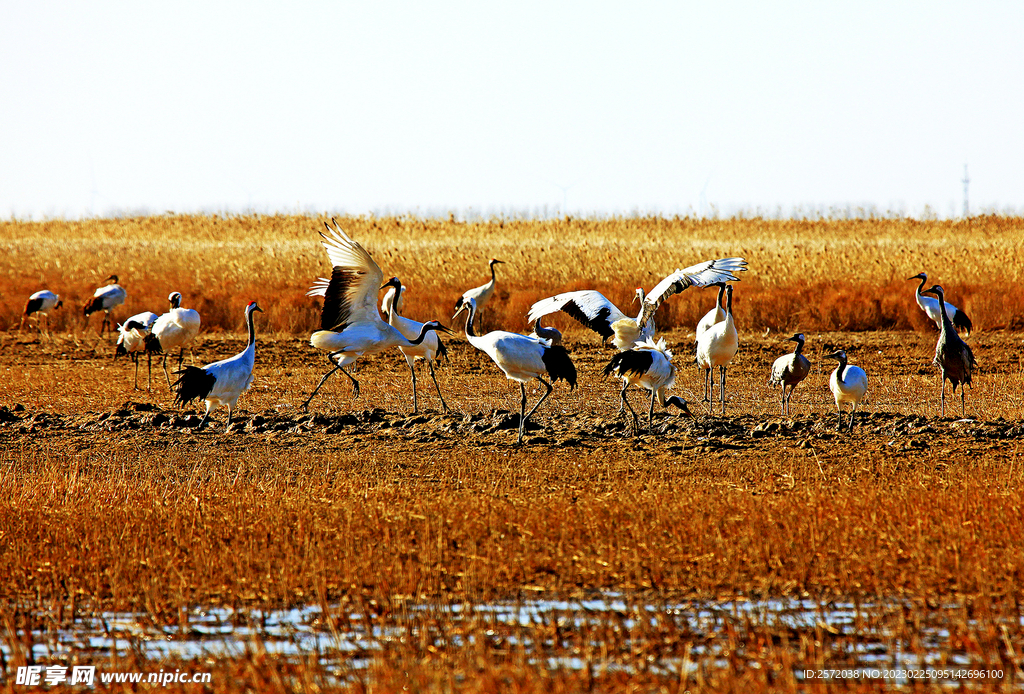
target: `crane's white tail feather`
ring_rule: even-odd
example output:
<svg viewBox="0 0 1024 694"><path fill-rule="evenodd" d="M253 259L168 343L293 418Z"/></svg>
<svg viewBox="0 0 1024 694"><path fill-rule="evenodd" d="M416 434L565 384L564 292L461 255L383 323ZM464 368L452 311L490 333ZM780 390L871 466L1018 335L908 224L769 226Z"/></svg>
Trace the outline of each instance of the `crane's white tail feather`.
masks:
<svg viewBox="0 0 1024 694"><path fill-rule="evenodd" d="M212 390L216 381L215 377L202 368L187 365L184 369L174 372L180 377L171 385L177 394L174 401L174 406L182 406L196 399L205 399Z"/></svg>
<svg viewBox="0 0 1024 694"><path fill-rule="evenodd" d="M746 271L747 262L741 256L707 261L682 269L678 269L658 283L646 296L639 324L643 327L665 300L691 286L706 287L720 282L739 281L734 273Z"/></svg>

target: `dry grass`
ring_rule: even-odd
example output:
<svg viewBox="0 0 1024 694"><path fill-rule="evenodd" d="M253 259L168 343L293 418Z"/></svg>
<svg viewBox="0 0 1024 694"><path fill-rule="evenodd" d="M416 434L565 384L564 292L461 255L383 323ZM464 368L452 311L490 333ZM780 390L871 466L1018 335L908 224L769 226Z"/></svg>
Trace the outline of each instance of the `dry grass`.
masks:
<svg viewBox="0 0 1024 694"><path fill-rule="evenodd" d="M982 329L1020 329L1024 306L1015 288L1021 280L1024 221L1016 218L980 217L958 222L919 222L910 220L814 221L642 219L463 222L402 218L343 218L342 226L372 253L387 275L398 275L410 288L408 298L417 318L448 318L460 293L487 280L487 260L494 256L508 262L498 268L501 289L491 317L492 325L523 329L526 309L533 301L559 291L594 287L622 306L629 304L634 286L650 287L675 268L713 257L742 255L751 263L735 296L740 328L817 331L828 330L927 329L927 319L914 307L913 286L906 278L923 270L946 287L949 299L967 311ZM306 334L317 322L316 303L303 296L314 277L329 274L326 258L317 242L322 220L304 217L203 217L185 216L75 222L0 222L0 330L18 322L27 295L45 286L64 296L67 310L54 314L56 330L80 329L80 307L107 274L118 274L130 295L121 317L145 310L162 311L170 291L182 291L186 304L200 310L207 330L238 330L245 301L254 296L272 310L268 317L270 330ZM714 301L710 294L693 291L676 298L658 314L664 328L693 326Z"/></svg>
<svg viewBox="0 0 1024 694"><path fill-rule="evenodd" d="M399 219L343 221L385 269L404 278L417 317L447 316L460 290L484 282L487 258L498 257L504 296L489 320L518 328L529 302L555 291L596 286L626 304L634 284L650 285L676 266L710 256L745 255L752 265L737 293L743 346L731 370L729 416L689 422L659 417L660 436L625 437L613 418L618 388L598 375L609 354L577 330L570 344L581 386L571 393L561 385L538 415L537 441L516 448L511 430L473 430L517 407L517 391L461 339L451 339L451 365L438 374L457 415L410 418L406 367L396 353L361 362L362 397L353 402L347 382L329 383L308 418L294 410L327 365L304 341L317 312L303 290L327 268L309 218L188 218L3 225L9 261L0 270L0 321L17 323L22 295L45 284L79 302L111 271L120 274L131 301L123 314L160 306L169 291L180 290L203 314L208 330L238 330L245 298L258 297L269 313L258 318L257 381L241 401L243 430L197 434L120 415L124 401L175 416L160 373L154 393L131 393L131 365L109 362L110 344L77 332L48 337L0 335L0 406L25 405L24 418L0 426L0 628L7 670L29 661L40 634L56 635L86 615L124 609L186 638L190 609L225 605L243 614L286 605L322 605L331 632L363 626L394 633L343 683L326 659L278 657L254 642L240 657L187 667L215 670L213 691L302 689L512 691L646 690L651 691L875 691L881 683L850 680L817 687L793 679L795 669L847 666L871 631L915 653L935 652L1003 669L1019 684L1024 642L1019 632L1024 562L1020 446L1024 380L1017 333L982 331L970 339L983 371L967 402L975 424L938 419L933 333L913 305L913 284L902 279L926 268L984 326L1013 326L1021 313L1008 289L1018 280L1020 220L816 222L633 220L460 224ZM802 629L741 616L717 628L693 633L672 616L672 602L765 597L859 604L856 635L832 633L827 623ZM451 608L533 596L587 596L601 590L621 594L629 607L584 627L542 618L512 630L481 612L456 623ZM877 328L881 325L915 331L809 334L815 370L793 399L794 419L779 421L777 395L764 385L767 364L788 348L761 327L848 330ZM853 437L835 438L822 352L841 343L872 380L863 426ZM660 322L691 325L710 305L712 293L688 292L670 302ZM669 333L681 370L677 391L695 400L700 376L688 366L690 331ZM207 334L197 344L198 362L211 362L240 350L240 334ZM114 670L161 668L130 649L105 663ZM700 648L722 654L688 675L653 666L698 659ZM937 646L920 643L923 624L949 635ZM437 406L428 379L423 378L420 406ZM550 667L546 658L575 660L586 667ZM761 438L753 432L763 422L782 428ZM256 415L286 430L252 427ZM960 249L936 239L960 234ZM630 618L653 606L653 621ZM983 691L1012 683L982 682ZM639 256L643 277L629 268Z"/></svg>

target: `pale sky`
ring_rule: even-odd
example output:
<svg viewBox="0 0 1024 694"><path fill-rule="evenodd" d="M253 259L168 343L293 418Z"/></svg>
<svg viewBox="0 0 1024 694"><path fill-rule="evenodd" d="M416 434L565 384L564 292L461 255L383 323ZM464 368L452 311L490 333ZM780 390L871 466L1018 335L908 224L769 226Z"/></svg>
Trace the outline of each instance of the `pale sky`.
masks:
<svg viewBox="0 0 1024 694"><path fill-rule="evenodd" d="M821 2L287 2L0 2L0 216L27 219L175 212L309 212L509 215L720 214L856 207L921 216L927 204L940 218L961 214L965 163L969 167L971 211L1024 212L1024 2Z"/></svg>

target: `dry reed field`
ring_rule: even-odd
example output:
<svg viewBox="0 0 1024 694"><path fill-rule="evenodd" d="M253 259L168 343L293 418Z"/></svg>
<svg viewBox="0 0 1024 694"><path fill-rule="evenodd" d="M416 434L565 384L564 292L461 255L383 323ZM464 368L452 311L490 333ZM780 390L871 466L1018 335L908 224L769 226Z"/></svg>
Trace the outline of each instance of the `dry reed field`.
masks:
<svg viewBox="0 0 1024 694"><path fill-rule="evenodd" d="M559 382L516 446L519 389L459 335L446 337L451 359L437 373L452 412L443 413L426 372L420 376L420 413L412 415L408 368L396 349L358 361L359 399L345 377L332 377L306 414L299 407L329 365L307 342L320 310L304 291L330 270L317 235L323 219L297 217L160 218L2 224L0 287L0 663L5 691L31 691L13 681L18 667L87 664L101 671L209 671L211 682L157 687L173 691L653 691L686 692L1020 690L1024 685L1024 514L1021 501L1024 392L1019 276L1024 219L976 218L960 222L616 219L464 223L409 219L338 219L345 230L409 287L405 314L448 323L460 292L486 281L488 259L498 257L498 292L484 317L487 327L524 331L530 303L560 291L595 287L625 309L636 286L651 287L668 272L707 258L741 255L751 263L734 294L741 348L730 369L726 416L707 414L693 357L693 325L714 303L713 291L692 289L670 299L656 314L680 369L675 392L690 400L693 418L656 408L653 431L632 436L617 413L619 382L600 373L614 351L570 321L555 316L580 377L575 391ZM198 433L196 409L177 408L158 368L151 390L132 391L132 363L113 359L112 339L97 337L98 316L83 330L80 306L111 272L129 292L117 320L142 310L164 311L171 290L204 317L195 357L201 365L237 353L244 343L242 308L258 298L255 381L226 433L223 409ZM955 400L939 418L937 370L931 363L937 333L914 303L911 276L923 270L975 321L970 343L981 367L963 418ZM837 346L869 374L870 391L853 433L836 433L825 355ZM768 367L797 329L807 334L812 371L782 418L777 393L766 385ZM47 333L17 327L26 296L45 286L65 298ZM138 690L140 685L100 684L101 690Z"/></svg>

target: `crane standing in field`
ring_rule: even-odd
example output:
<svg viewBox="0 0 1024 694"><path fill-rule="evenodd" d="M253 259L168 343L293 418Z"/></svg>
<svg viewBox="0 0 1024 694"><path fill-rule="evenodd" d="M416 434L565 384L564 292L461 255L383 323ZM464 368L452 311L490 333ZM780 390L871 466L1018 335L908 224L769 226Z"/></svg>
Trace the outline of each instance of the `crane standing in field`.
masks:
<svg viewBox="0 0 1024 694"><path fill-rule="evenodd" d="M478 287L466 291L457 301L455 305L456 316L465 304L471 299L475 300L478 312L482 310L489 301L495 290L496 285L495 264L504 264L504 261L492 258L489 262L489 268L491 273L491 277L490 281ZM483 327L481 322L480 327Z"/></svg>
<svg viewBox="0 0 1024 694"><path fill-rule="evenodd" d="M927 280L927 273L921 272L907 280L920 280L915 296L918 305L935 324L940 330L942 325L942 318L940 308L940 301L942 302L954 328L959 331L963 331L969 336L973 328L972 322L965 312L952 304L923 295L929 292L922 291Z"/></svg>
<svg viewBox="0 0 1024 694"><path fill-rule="evenodd" d="M668 405L673 405L689 416L692 416L685 400L677 396L666 397L667 390L674 385L676 370L672 362L672 353L667 348L664 337L657 342L649 338L645 341L637 343L633 349L616 353L603 371L605 375L614 375L622 379L623 383L620 393L621 402L628 408L633 418L633 434L639 433L639 419L635 411L629 403L626 392L630 385L637 385L650 391L650 402L648 410L648 431L652 430L653 411L656 400L667 410Z"/></svg>
<svg viewBox="0 0 1024 694"><path fill-rule="evenodd" d="M311 334L310 343L313 347L328 352L327 357L333 368L325 374L311 394L301 406L304 411L328 378L337 371L344 373L353 382L353 397L359 397L359 382L344 368L364 354L373 354L391 347L406 347L419 345L431 331L453 332L437 321L431 321L423 325L415 339L406 338L399 330L382 321L376 305L377 292L382 288L383 272L364 248L347 235L334 219L334 230L325 223L329 236L320 231L322 243L333 266L331 278L318 278L308 292L306 296L324 296L324 302L321 314L321 329Z"/></svg>
<svg viewBox="0 0 1024 694"><path fill-rule="evenodd" d="M110 316L112 311L115 307L124 303L127 296L125 289L118 283L119 279L117 275L110 275L106 280L109 284L96 289L93 296L82 308L87 326L89 317L93 312L104 311L104 319L101 325L100 336L102 337L104 330L109 331L111 326Z"/></svg>
<svg viewBox="0 0 1024 694"><path fill-rule="evenodd" d="M726 368L738 351L738 336L733 313L733 285L728 285L726 289L727 305L725 320L711 326L699 338L697 344L697 365L705 371L705 389L708 395L709 411L713 412L714 368L718 367L720 375L720 395L723 417L725 413L725 396Z"/></svg>
<svg viewBox="0 0 1024 694"><path fill-rule="evenodd" d="M733 273L746 270L746 261L741 258L727 258L708 261L674 272L665 278L647 294L640 287L636 291L636 297L640 299L641 306L637 318L629 318L597 290L587 290L567 292L538 301L531 306L528 316L530 322L556 311L562 311L600 335L603 340L611 338L614 345L620 352L632 349L635 343L653 337L655 329L653 317L661 303L673 295L693 286L704 287L718 282L738 281Z"/></svg>
<svg viewBox="0 0 1024 694"><path fill-rule="evenodd" d="M868 388L868 382L866 374L860 367L847 365L847 353L840 349L826 356L839 362L838 367L831 373L829 385L834 397L838 413L838 423L837 430L842 431L843 425L841 404L846 403L851 403L851 411L848 429L852 432L857 405L865 398Z"/></svg>
<svg viewBox="0 0 1024 694"><path fill-rule="evenodd" d="M768 381L769 386L782 386L782 413L787 416L790 412L790 400L795 389L809 374L811 364L807 358L802 352L805 342L805 336L800 332L787 339L797 343L796 350L792 353L784 355L776 359L771 369ZM790 390L787 396L787 386Z"/></svg>
<svg viewBox="0 0 1024 694"><path fill-rule="evenodd" d="M426 362L431 377L435 385L444 413L449 410L439 387L434 370L434 362L442 356L447 358L447 349L435 332L430 332L419 344L399 347L411 371L414 413L418 413L417 382L415 370L415 360L422 360ZM405 288L397 277L393 277L383 286L388 288L382 303L388 324L397 329L402 335L411 340L420 334L424 324L404 317L398 311Z"/></svg>
<svg viewBox="0 0 1024 694"><path fill-rule="evenodd" d="M522 442L525 422L549 396L554 387L542 378L546 374L555 382L562 379L569 383L571 389L575 388L577 380L576 368L564 347L552 344L547 340L504 331L494 331L478 336L473 327L476 310L476 300L471 298L456 311L453 319L463 312L468 311L466 326L467 341L473 346L488 355L509 380L518 381L521 391L521 403L517 444ZM535 378L547 389L530 411L526 413L527 398L525 384Z"/></svg>
<svg viewBox="0 0 1024 694"><path fill-rule="evenodd" d="M49 331L49 311L62 307L62 301L58 295L48 290L42 290L32 294L27 301L21 320L19 327L19 333L22 330L26 319L36 314L45 317L47 332Z"/></svg>
<svg viewBox="0 0 1024 694"><path fill-rule="evenodd" d="M190 366L175 372L179 377L172 386L176 389L175 406L182 406L197 398L205 401L206 411L196 430L202 430L211 414L219 406L224 405L229 409L225 431L230 428L233 410L241 394L249 388L254 379L255 335L253 312L263 312L256 301L252 301L247 306L244 313L248 331L248 342L246 348L239 354L203 367Z"/></svg>
<svg viewBox="0 0 1024 694"><path fill-rule="evenodd" d="M973 375L977 365L972 349L958 336L948 315L942 286L934 285L924 293L934 294L938 298L937 302L941 312L940 333L933 362L940 369L941 379L940 404L940 416L944 417L945 387L946 379L951 382L954 396L959 385L961 397L962 417L965 413L964 385L972 385Z"/></svg>
<svg viewBox="0 0 1024 694"><path fill-rule="evenodd" d="M168 296L169 306L168 312L160 316L153 325L150 334L146 336L146 350L151 354L163 354L162 365L169 389L171 385L167 365L168 353L176 348L180 350L177 370L182 367L184 347L190 348L193 366L195 361L192 343L201 326L201 319L197 310L180 308L182 296L179 292L173 292Z"/></svg>
<svg viewBox="0 0 1024 694"><path fill-rule="evenodd" d="M145 341L158 317L154 312L142 312L131 317L123 324L118 326L119 335L116 344L114 358L124 355L129 355L135 366L134 389L138 390L137 380L139 359L139 352L147 351L149 363L149 391L152 386L152 355L145 349Z"/></svg>

